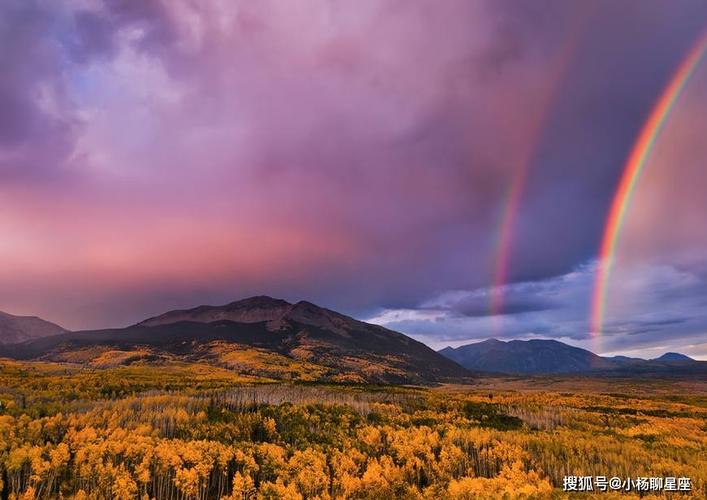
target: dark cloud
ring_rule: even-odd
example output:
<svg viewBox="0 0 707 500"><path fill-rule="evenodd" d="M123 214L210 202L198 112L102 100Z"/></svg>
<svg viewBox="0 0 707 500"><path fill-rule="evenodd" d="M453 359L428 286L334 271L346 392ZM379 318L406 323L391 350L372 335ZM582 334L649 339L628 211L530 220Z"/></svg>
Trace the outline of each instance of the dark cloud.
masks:
<svg viewBox="0 0 707 500"><path fill-rule="evenodd" d="M588 14L591 18L585 23L560 91L554 100L550 116L533 160L513 250L511 276L513 280L533 280L561 273L595 256L609 205L630 148L655 101L675 69L704 27L707 8L692 1L685 11L665 8L663 2L598 3ZM673 27L678 25L684 27L678 35Z"/></svg>
<svg viewBox="0 0 707 500"><path fill-rule="evenodd" d="M78 121L70 106L63 77L63 60L61 46L51 37L57 28L57 17L61 16L61 10L31 2L9 1L0 5L0 62L4 68L0 84L0 179L6 183L21 179L38 182L54 178L72 152Z"/></svg>
<svg viewBox="0 0 707 500"><path fill-rule="evenodd" d="M505 295L503 301L503 309L502 314L507 315L512 315L532 312L545 311L556 308L558 305L553 300L538 294L538 290L511 288ZM465 316L474 317L490 316L497 313L491 311L489 305L489 297L487 293L468 296L463 298L457 302L450 305L449 311Z"/></svg>
<svg viewBox="0 0 707 500"><path fill-rule="evenodd" d="M534 297L531 297L524 300L509 300L504 303L503 314L519 314L528 312L543 311L556 307L552 302ZM472 301L458 306L454 311L466 316L488 316L488 305L486 301Z"/></svg>
<svg viewBox="0 0 707 500"><path fill-rule="evenodd" d="M0 85L0 175L4 186L23 185L21 192L5 193L0 229L14 236L0 255L15 271L3 271L0 307L51 314L69 326L107 326L194 302L225 302L253 292L307 299L363 317L384 309L440 314L428 323L403 319L399 326L441 338L483 337L496 328L488 317L488 294L498 253L499 227L513 180L524 167L528 173L513 231L503 322L506 336L553 335L586 340L591 276L586 267L596 256L606 212L629 149L653 102L707 20L705 2L684 1L679 10L662 2L592 2L591 6L565 2L377 2L195 2L173 1L70 3L4 2L0 8L0 51L4 72ZM657 285L648 303L658 294L692 305L702 290L683 283L669 290ZM453 290L466 290L454 303L433 303ZM688 324L640 326L643 317L634 328L688 328ZM77 289L71 298L59 292L70 279ZM669 317L684 317L676 304ZM694 261L684 271L693 276Z"/></svg>
<svg viewBox="0 0 707 500"><path fill-rule="evenodd" d="M505 292L511 308L502 317L496 317L486 314L462 316L457 311L458 304L478 304L479 312L483 312L484 297L489 302L490 290L459 291L443 293L416 308L389 310L380 313L371 320L409 333L438 347L449 344L460 345L493 337L507 339L556 338L602 353L630 352L639 353L650 353L667 345L701 356L707 355L707 346L695 347L703 338L707 323L702 300L707 292L707 282L692 274L662 265L643 264L615 271L608 312L602 334L598 336L590 334L588 320L590 299L595 278L595 266L583 266L565 275L536 282L522 283L507 286ZM515 311L513 304L525 300L550 300L552 307ZM676 293L653 293L658 289L663 291L672 290ZM621 297L621 301L611 301L611 297ZM680 293L689 288L691 293Z"/></svg>

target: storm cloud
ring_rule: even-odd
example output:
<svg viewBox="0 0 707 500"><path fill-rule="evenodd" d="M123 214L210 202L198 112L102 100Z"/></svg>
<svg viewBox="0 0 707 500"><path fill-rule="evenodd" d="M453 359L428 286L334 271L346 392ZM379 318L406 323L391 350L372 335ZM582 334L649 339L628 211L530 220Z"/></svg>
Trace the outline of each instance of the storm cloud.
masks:
<svg viewBox="0 0 707 500"><path fill-rule="evenodd" d="M41 315L71 328L119 326L171 308L225 302L251 294L268 294L294 300L306 299L361 317L376 317L388 311L442 311L435 333L421 323L399 325L406 333L426 335L425 341L529 334L584 339L592 269L610 201L635 136L669 77L707 22L705 2L684 1L679 9L664 1L577 4L565 2L367 1L308 0L303 2L63 1L50 3L15 0L0 5L0 54L4 71L0 83L0 232L0 310ZM634 214L622 258L646 269L672 268L699 277L704 240L677 234L674 246L652 242ZM507 288L501 318L486 318L486 302L498 253L499 227L509 188L521 169L527 170L511 242ZM666 281L655 286L676 301L668 313L680 322L650 325L651 342L674 331L697 332L692 303L702 286L689 290ZM690 165L681 182L683 212L701 213L691 181L705 156L685 138L685 146L664 147L656 163ZM652 298L630 302L606 327L641 330L641 308L652 305ZM703 114L676 111L675 129L692 130ZM641 207L661 213L658 190L645 187ZM705 92L690 90L681 109L705 109ZM568 292L556 284L578 272L587 283ZM641 346L641 335L626 335L627 348ZM690 88L704 86L707 77L699 72ZM462 294L454 304L437 303L455 293ZM537 318L532 329L521 327L529 315ZM490 326L462 331L469 321Z"/></svg>

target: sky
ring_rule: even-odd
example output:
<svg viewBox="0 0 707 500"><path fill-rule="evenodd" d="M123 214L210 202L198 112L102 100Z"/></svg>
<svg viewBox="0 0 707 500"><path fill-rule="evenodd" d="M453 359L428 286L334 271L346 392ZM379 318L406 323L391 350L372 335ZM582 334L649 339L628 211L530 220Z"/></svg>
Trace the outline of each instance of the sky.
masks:
<svg viewBox="0 0 707 500"><path fill-rule="evenodd" d="M170 309L222 303L257 294L312 302L407 333L437 349L495 337L503 339L554 338L601 353L650 357L674 350L707 360L707 178L704 174L707 157L707 60L700 62L660 133L628 209L607 288L607 310L601 332L591 332L590 317L600 246L609 209L634 141L669 80L707 26L707 4L701 0L646 0L578 2L555 1L411 0L193 1L3 0L0 11L0 311L37 315L72 329L125 326Z"/></svg>

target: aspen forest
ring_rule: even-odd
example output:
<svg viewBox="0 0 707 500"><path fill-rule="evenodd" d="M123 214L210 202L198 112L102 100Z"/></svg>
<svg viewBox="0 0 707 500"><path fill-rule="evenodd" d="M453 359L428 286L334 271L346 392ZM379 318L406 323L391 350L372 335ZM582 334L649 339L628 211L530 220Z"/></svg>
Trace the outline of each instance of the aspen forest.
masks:
<svg viewBox="0 0 707 500"><path fill-rule="evenodd" d="M707 397L668 397L666 388L656 383L614 384L614 392L587 380L580 392L540 391L514 384L512 380L465 386L413 387L282 383L237 375L230 371L206 365L128 366L106 369L80 368L74 365L1 360L0 371L0 499L255 499L408 498L412 499L473 498L566 498L561 482L564 475L650 476L679 475L692 478L693 490L680 498L704 498L707 493ZM633 498L636 493L604 493L605 498Z"/></svg>
<svg viewBox="0 0 707 500"><path fill-rule="evenodd" d="M0 0L0 500L707 500L707 0Z"/></svg>

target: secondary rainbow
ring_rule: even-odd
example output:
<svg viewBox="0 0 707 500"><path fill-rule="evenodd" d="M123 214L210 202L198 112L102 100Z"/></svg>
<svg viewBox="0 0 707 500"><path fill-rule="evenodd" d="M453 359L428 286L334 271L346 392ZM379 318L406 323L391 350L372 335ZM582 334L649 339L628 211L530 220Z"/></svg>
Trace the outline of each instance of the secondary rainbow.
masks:
<svg viewBox="0 0 707 500"><path fill-rule="evenodd" d="M528 168L524 165L519 170L513 179L505 199L504 207L501 218L497 248L498 248L494 275L494 282L491 292L490 311L492 316L496 316L502 313L503 305L503 287L506 283L509 270L510 253L514 227L518 209L524 189L528 172Z"/></svg>
<svg viewBox="0 0 707 500"><path fill-rule="evenodd" d="M608 282L614 261L617 245L627 211L632 199L635 189L656 142L671 112L707 49L707 30L696 42L682 61L654 106L635 143L628 158L618 187L614 196L605 226L599 254L599 264L592 297L591 326L592 335L596 336L601 334L603 327L608 289Z"/></svg>
<svg viewBox="0 0 707 500"><path fill-rule="evenodd" d="M554 69L549 78L550 84L542 96L541 100L540 113L533 129L527 150L513 176L504 198L498 228L493 279L490 295L490 316L497 317L502 314L504 303L504 288L507 283L510 267L510 260L515 228L520 205L529 175L529 170L551 112L554 98L567 73L572 62L572 57L583 29L583 22L587 16L585 10L581 10L576 15L570 31L571 35L559 53L554 65ZM496 328L498 335L500 329L500 325L497 321Z"/></svg>

